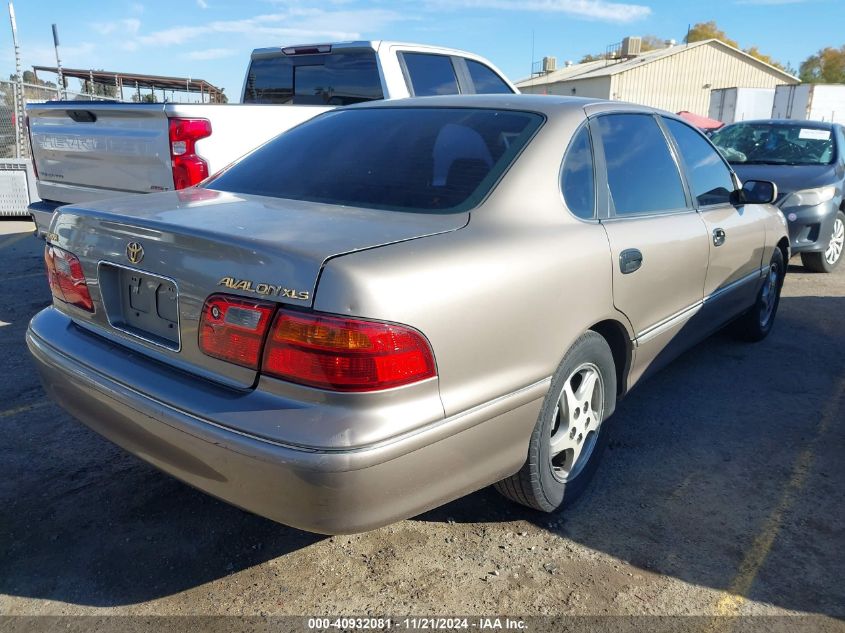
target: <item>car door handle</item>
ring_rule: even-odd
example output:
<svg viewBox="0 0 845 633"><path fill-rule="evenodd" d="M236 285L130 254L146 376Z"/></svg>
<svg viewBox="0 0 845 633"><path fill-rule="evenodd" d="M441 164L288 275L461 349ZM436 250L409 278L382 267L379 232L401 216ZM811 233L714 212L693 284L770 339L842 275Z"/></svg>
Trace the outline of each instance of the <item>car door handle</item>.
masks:
<svg viewBox="0 0 845 633"><path fill-rule="evenodd" d="M623 274L629 274L634 272L642 266L643 260L643 254L637 249L626 249L620 253L619 259L620 269Z"/></svg>
<svg viewBox="0 0 845 633"><path fill-rule="evenodd" d="M726 239L726 232L721 228L714 229L712 234L713 236L713 243L716 247L720 246L724 244Z"/></svg>

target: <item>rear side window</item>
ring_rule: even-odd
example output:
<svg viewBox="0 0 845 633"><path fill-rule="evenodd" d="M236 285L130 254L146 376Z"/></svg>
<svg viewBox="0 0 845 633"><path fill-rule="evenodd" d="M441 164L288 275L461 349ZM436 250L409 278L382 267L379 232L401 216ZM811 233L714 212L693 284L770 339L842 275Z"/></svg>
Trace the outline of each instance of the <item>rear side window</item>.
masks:
<svg viewBox="0 0 845 633"><path fill-rule="evenodd" d="M248 70L243 102L247 103L309 105L346 105L384 98L375 53L371 50L341 51L326 54L284 55L253 59Z"/></svg>
<svg viewBox="0 0 845 633"><path fill-rule="evenodd" d="M398 108L381 107L331 111L285 133L265 144L204 185L215 190L341 205L424 213L463 211L477 205L490 190L542 123L542 115L516 111L460 108Z"/></svg>
<svg viewBox="0 0 845 633"><path fill-rule="evenodd" d="M697 132L685 124L673 119L663 118L664 122L677 143L687 170L690 187L699 205L704 206L720 204L729 204L734 185L730 172L716 149Z"/></svg>
<svg viewBox="0 0 845 633"><path fill-rule="evenodd" d="M481 63L470 59L466 59L466 64L477 94L512 94L512 90L492 69Z"/></svg>
<svg viewBox="0 0 845 633"><path fill-rule="evenodd" d="M402 58L406 67L414 96L428 96L458 94L459 90L455 71L451 60L448 56L416 53L402 53Z"/></svg>
<svg viewBox="0 0 845 633"><path fill-rule="evenodd" d="M620 216L655 213L681 209L687 207L685 194L677 167L671 155L665 138L657 122L651 115L629 114L614 114L598 117L595 122L603 147L607 169L608 187L615 214Z"/></svg>
<svg viewBox="0 0 845 633"><path fill-rule="evenodd" d="M564 159L561 176L561 184L565 203L571 212L578 217L584 219L590 219L594 218L595 198L593 156L588 126L583 126L572 141Z"/></svg>

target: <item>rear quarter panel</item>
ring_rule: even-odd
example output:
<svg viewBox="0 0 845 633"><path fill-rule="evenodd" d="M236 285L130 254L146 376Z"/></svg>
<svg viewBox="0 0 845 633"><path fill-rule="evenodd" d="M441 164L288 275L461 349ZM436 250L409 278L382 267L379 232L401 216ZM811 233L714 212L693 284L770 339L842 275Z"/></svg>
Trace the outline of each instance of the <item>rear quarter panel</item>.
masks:
<svg viewBox="0 0 845 633"><path fill-rule="evenodd" d="M339 257L325 264L313 304L316 310L403 323L419 329L429 340L435 354L445 414L452 415L549 378L572 343L595 323L608 319L618 320L630 335L630 326L613 307L611 256L605 233L599 223L578 221L565 209L558 184L561 160L573 130L584 120L582 115L548 123L483 205L472 212L468 226L457 231Z"/></svg>

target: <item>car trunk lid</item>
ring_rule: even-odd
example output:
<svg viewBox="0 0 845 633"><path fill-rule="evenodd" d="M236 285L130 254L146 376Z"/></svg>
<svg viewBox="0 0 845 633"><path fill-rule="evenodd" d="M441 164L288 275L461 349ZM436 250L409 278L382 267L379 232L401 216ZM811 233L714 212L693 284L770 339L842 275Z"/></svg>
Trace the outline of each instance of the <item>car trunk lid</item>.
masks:
<svg viewBox="0 0 845 633"><path fill-rule="evenodd" d="M50 242L80 257L95 305L94 314L70 309L76 321L188 370L241 387L252 385L257 372L206 356L198 349L198 327L203 305L208 296L219 292L306 308L312 305L321 269L328 259L353 252L459 229L467 223L468 214L420 214L348 207L219 192L206 189L192 189L146 196L132 196L60 209L48 235Z"/></svg>

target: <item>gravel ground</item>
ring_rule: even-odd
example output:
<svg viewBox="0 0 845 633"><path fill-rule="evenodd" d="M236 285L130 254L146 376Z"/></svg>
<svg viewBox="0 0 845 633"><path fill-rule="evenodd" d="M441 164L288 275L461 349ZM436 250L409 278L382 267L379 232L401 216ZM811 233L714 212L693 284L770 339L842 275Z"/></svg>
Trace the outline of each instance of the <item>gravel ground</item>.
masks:
<svg viewBox="0 0 845 633"><path fill-rule="evenodd" d="M612 421L610 448L589 493L563 516L540 515L504 501L488 488L429 513L366 534L329 538L297 531L233 508L183 485L101 439L46 399L26 350L24 336L27 320L50 300L41 258L42 244L26 235L32 225L9 220L0 222L0 349L3 377L0 396L0 614L51 615L83 614L200 615L434 614L605 615L814 615L826 630L845 630L845 330L845 266L833 275L808 274L792 260L774 333L761 345L738 344L722 333L696 347L623 399Z"/></svg>

